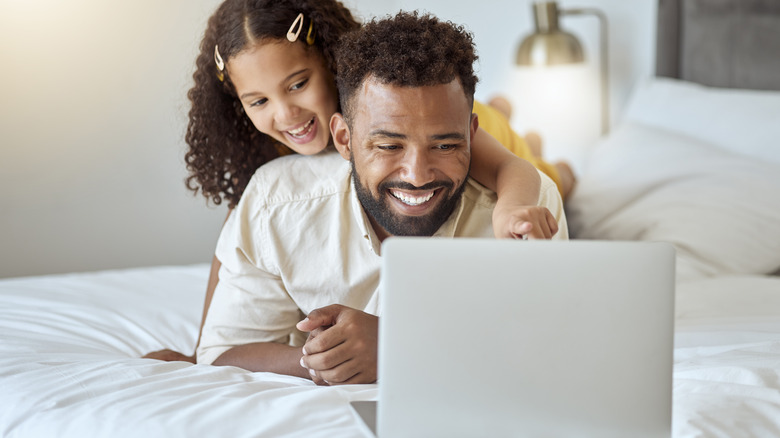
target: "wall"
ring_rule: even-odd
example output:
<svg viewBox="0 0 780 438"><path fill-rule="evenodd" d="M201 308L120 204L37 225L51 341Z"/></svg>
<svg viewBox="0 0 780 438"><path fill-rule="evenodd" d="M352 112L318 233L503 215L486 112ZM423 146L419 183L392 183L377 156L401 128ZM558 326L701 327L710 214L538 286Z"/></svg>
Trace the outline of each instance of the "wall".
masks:
<svg viewBox="0 0 780 438"><path fill-rule="evenodd" d="M194 197L184 188L183 139L188 105L186 99L195 56L206 20L220 0L183 0L118 2L93 0L1 0L0 5L0 58L0 185L5 189L0 192L0 277L209 261L226 211L225 207L207 207L203 197ZM519 37L532 29L529 0L496 0L488 3L444 0L353 0L344 2L364 18L418 7L467 26L474 34L480 57L478 98L485 99L494 93L514 90L512 61ZM613 119L617 119L636 78L652 72L655 1L584 0L576 6L600 5L610 16L612 64ZM524 101L522 96L512 96L518 113L513 122L518 129L536 129L532 117L542 103ZM597 47L595 21L582 18L566 19L565 26L582 38L587 48ZM548 139L548 152L568 146L554 131L541 133ZM594 140L579 134L580 144Z"/></svg>
<svg viewBox="0 0 780 438"><path fill-rule="evenodd" d="M0 194L0 277L164 264L181 264L209 261L226 209L208 209L203 199L192 197L184 187L183 141L187 107L186 97L198 42L217 0L182 0L121 2L94 0L0 0L0 56L3 60L0 78L0 186L4 188Z"/></svg>

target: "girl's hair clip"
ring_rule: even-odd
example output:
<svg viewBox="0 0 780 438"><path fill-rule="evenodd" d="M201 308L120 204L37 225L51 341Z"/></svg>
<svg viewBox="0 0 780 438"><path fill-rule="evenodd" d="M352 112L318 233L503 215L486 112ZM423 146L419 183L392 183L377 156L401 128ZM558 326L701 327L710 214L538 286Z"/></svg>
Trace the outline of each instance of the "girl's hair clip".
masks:
<svg viewBox="0 0 780 438"><path fill-rule="evenodd" d="M310 20L310 24L308 30L306 38L306 41L308 45L313 45L315 41L315 36L313 33L313 20Z"/></svg>
<svg viewBox="0 0 780 438"><path fill-rule="evenodd" d="M293 42L297 41L299 37L303 27L304 17L304 13L299 13L295 20L293 22L288 31L286 36L289 42ZM306 41L308 45L313 45L315 41L315 36L313 32L313 20L310 20L310 24L307 32Z"/></svg>
<svg viewBox="0 0 780 438"><path fill-rule="evenodd" d="M304 17L304 13L299 13L295 20L293 22L288 31L286 36L289 42L296 42L298 38L302 29Z"/></svg>
<svg viewBox="0 0 780 438"><path fill-rule="evenodd" d="M217 67L219 71L223 71L225 67L224 61L220 54L218 50L218 45L215 45L214 56L215 62Z"/></svg>
<svg viewBox="0 0 780 438"><path fill-rule="evenodd" d="M224 74L223 72L225 67L225 63L218 50L218 45L215 45L214 55L214 59L218 70L217 74L217 78L221 81L224 81Z"/></svg>

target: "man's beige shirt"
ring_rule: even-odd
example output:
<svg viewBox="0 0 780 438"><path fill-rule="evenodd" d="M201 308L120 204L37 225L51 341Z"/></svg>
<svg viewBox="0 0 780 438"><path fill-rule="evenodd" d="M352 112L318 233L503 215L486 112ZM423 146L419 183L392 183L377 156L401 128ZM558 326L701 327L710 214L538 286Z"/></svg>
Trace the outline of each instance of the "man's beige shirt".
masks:
<svg viewBox="0 0 780 438"><path fill-rule="evenodd" d="M215 252L222 265L217 286L205 323L197 356L199 363L211 363L231 347L258 342L275 342L302 345L306 338L294 326L312 310L332 304L341 304L376 315L380 314L378 295L381 245L355 194L349 163L335 152L327 152L314 156L294 155L277 159L261 167L250 181L239 203L225 224ZM491 218L496 195L469 178L460 201L450 217L433 237L493 237ZM553 181L540 172L542 179L539 204L548 208L558 221L559 229L555 239L568 239L568 231L561 198Z"/></svg>

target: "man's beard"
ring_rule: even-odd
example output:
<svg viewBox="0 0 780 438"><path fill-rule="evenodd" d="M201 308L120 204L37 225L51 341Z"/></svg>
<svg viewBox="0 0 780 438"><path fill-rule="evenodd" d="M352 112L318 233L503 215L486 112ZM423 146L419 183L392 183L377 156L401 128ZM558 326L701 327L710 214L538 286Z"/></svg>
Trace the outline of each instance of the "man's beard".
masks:
<svg viewBox="0 0 780 438"><path fill-rule="evenodd" d="M459 186L451 196L439 202L438 206L429 214L422 216L406 216L394 212L385 196L392 187L404 190L428 190L434 188L451 190L454 185L451 181L438 181L427 184L421 187L416 187L408 183L400 182L383 182L378 186L379 198L374 198L369 189L362 185L355 167L354 158L351 158L352 176L357 196L365 212L379 225L391 235L400 236L432 236L447 220L454 210L465 188L466 180Z"/></svg>

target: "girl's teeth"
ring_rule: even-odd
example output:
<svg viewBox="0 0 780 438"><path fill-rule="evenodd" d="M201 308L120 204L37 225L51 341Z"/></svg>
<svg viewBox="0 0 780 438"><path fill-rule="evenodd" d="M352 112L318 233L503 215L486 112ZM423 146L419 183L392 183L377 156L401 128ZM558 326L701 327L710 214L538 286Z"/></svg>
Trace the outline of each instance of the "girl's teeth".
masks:
<svg viewBox="0 0 780 438"><path fill-rule="evenodd" d="M306 134L304 133L308 133L308 129L310 128L314 121L314 119L312 119L304 125L294 130L287 131L290 135L297 136L302 136Z"/></svg>
<svg viewBox="0 0 780 438"><path fill-rule="evenodd" d="M392 194L404 203L411 206L416 206L424 203L431 199L435 192L431 192L424 196L419 197L415 197L404 194L406 193L392 191Z"/></svg>

